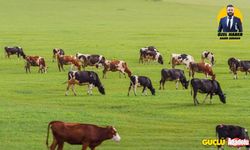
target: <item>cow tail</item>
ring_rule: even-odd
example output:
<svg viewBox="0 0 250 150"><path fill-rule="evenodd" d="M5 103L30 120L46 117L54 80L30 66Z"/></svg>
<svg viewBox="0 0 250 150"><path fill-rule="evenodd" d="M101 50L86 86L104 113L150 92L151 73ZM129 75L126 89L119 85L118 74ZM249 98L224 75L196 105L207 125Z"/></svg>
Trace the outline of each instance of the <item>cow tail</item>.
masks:
<svg viewBox="0 0 250 150"><path fill-rule="evenodd" d="M46 144L48 149L49 149L49 145L48 141L49 137L49 133L50 127L53 122L50 122L48 125L47 129L47 133Z"/></svg>

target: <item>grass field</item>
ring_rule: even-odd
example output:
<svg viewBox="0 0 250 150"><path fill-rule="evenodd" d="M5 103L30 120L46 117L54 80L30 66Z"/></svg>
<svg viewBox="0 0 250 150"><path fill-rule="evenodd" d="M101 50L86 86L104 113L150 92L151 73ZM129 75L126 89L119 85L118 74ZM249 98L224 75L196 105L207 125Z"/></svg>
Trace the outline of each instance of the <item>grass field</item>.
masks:
<svg viewBox="0 0 250 150"><path fill-rule="evenodd" d="M239 73L239 80L234 80L228 69L227 59L232 56L242 59L250 59L250 49L249 40L250 22L249 17L250 1L246 0L236 1L232 3L239 8L243 14L244 18L243 22L244 36L240 41L219 41L216 33L217 27L216 16L221 8L227 5L229 1L223 0L212 0L208 1L198 0L105 0L25 0L9 0L0 2L0 47L17 45L22 47L27 55L39 55L45 57L48 67L48 74L37 74L37 68L32 68L32 74L26 74L24 68L24 61L13 56L9 59L4 58L3 52L0 56L0 83L1 87L0 94L0 150L46 150L45 141L48 121L57 120L73 122L91 123L101 125L114 125L117 129L122 138L121 142L106 141L96 149L107 150L190 150L217 149L213 147L206 147L200 144L203 138L215 138L215 126L222 123L240 125L250 130L250 114L249 109L250 103L248 93L250 89L250 77L244 78L243 73ZM102 54L107 58L125 60L134 74L143 75L150 77L155 88L159 89L160 72L161 68L170 68L169 57L172 52L179 53L187 53L193 55L198 62L201 52L208 48L216 54L216 64L214 70L223 90L227 95L227 104L221 104L217 95L213 99L213 104L208 103L195 107L190 92L190 88L186 90L175 90L175 82L167 82L166 90L156 91L156 96L141 96L138 89L138 96L127 96L129 78L119 78L118 73L107 73L107 79L100 79L106 88L106 96L101 96L95 88L92 96L87 96L87 86L76 88L78 96L74 97L72 91L67 98L64 94L66 88L67 72L59 72L56 63L52 63L52 50L56 47L63 48L67 54L83 53ZM164 65L154 63L146 65L138 64L139 49L148 45L155 45L164 57ZM79 150L82 146L73 146L66 144L65 150ZM102 77L102 69L88 68L95 71ZM200 74L196 76L204 79L204 75ZM199 95L200 102L205 95ZM184 69L184 65L177 68Z"/></svg>

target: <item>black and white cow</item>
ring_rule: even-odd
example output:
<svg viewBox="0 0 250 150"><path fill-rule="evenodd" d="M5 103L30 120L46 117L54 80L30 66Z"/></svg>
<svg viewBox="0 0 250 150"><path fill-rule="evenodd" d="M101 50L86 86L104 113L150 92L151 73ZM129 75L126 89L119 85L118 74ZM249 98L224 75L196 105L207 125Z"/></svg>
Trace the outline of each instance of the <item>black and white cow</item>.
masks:
<svg viewBox="0 0 250 150"><path fill-rule="evenodd" d="M135 97L136 95L136 88L142 86L143 88L142 93L143 95L147 95L146 91L147 87L151 92L152 95L155 95L155 89L154 89L151 81L148 77L142 76L132 75L134 76L130 76L130 85L128 91L128 96L129 96L131 88L133 87Z"/></svg>
<svg viewBox="0 0 250 150"><path fill-rule="evenodd" d="M85 69L85 67L90 66L96 66L97 69L100 66L104 66L105 62L105 57L103 55L89 54L84 54L78 53L77 52L76 57L81 61L83 69Z"/></svg>
<svg viewBox="0 0 250 150"><path fill-rule="evenodd" d="M161 64L165 63L163 62L163 58L161 54L159 52L155 51L151 51L147 50L148 51L143 51L140 55L139 62L139 64L141 60L142 63L147 62L149 63L151 61L157 62Z"/></svg>
<svg viewBox="0 0 250 150"><path fill-rule="evenodd" d="M53 51L53 57L52 61L54 62L56 59L57 54L58 55L62 56L66 54L65 53L63 49L59 48L54 48Z"/></svg>
<svg viewBox="0 0 250 150"><path fill-rule="evenodd" d="M232 57L228 59L228 63L230 71L234 74L234 79L238 79L237 71L245 72L245 77L246 77L248 72L250 72L250 61L248 60L240 60L233 57Z"/></svg>
<svg viewBox="0 0 250 150"><path fill-rule="evenodd" d="M177 69L163 69L162 68L161 73L160 88L159 88L161 91L162 86L164 91L164 86L166 81L176 81L176 89L178 89L178 85L179 81L180 81L183 87L183 88L188 89L189 81L187 80L186 79L185 75L183 70Z"/></svg>
<svg viewBox="0 0 250 150"><path fill-rule="evenodd" d="M215 64L215 58L213 53L209 51L204 51L203 53L202 51L201 58L203 63L205 60L205 59L209 60L212 66L216 65Z"/></svg>
<svg viewBox="0 0 250 150"><path fill-rule="evenodd" d="M75 87L74 89L75 84L82 85L88 85L88 94L92 95L92 89L93 87L97 87L100 93L104 95L105 95L105 91L103 86L98 76L98 74L92 71L69 71L68 74L68 84L67 89L65 94L67 97L70 86L71 87L74 94L76 97Z"/></svg>
<svg viewBox="0 0 250 150"><path fill-rule="evenodd" d="M26 55L24 53L23 49L20 47L16 46L14 47L7 47L3 48L5 49L5 57L8 57L9 59L10 55L12 55L16 54L18 58L21 56L22 56L24 60Z"/></svg>
<svg viewBox="0 0 250 150"><path fill-rule="evenodd" d="M144 47L140 49L140 52L139 63L143 63L143 55L146 51L150 51L159 52L156 48L157 47L151 46L147 46L149 47Z"/></svg>
<svg viewBox="0 0 250 150"><path fill-rule="evenodd" d="M247 129L244 128L239 126L233 125L227 125L221 124L216 126L216 133L218 140L225 139L225 140L229 138L231 139L235 139L235 138L243 140L248 140L249 142L249 138ZM225 149L222 147L224 146L219 145L218 144L218 149L221 150ZM250 146L248 145L246 145L246 149L249 150L250 148Z"/></svg>
<svg viewBox="0 0 250 150"><path fill-rule="evenodd" d="M190 55L186 54L173 54L175 53L171 54L170 59L169 65L171 62L172 64L172 68L175 68L176 65L180 65L182 64L186 65L186 68L189 69L190 62L194 62L194 58Z"/></svg>
<svg viewBox="0 0 250 150"><path fill-rule="evenodd" d="M212 96L214 95L218 95L220 99L221 102L225 104L226 103L226 99L225 95L222 91L222 90L218 81L214 80L205 79L201 79L193 78L191 81L191 94L192 96L192 91L194 92L193 97L194 105L200 104L199 103L197 99L197 93L205 93L207 94L203 102L204 103L208 96L209 94L210 96L210 103L212 103Z"/></svg>

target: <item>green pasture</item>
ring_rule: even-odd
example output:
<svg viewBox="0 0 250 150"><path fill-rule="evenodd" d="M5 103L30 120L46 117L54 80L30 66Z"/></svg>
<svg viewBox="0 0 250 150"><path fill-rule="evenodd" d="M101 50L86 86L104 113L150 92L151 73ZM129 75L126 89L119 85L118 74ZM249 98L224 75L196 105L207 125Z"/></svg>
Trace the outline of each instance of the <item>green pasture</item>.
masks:
<svg viewBox="0 0 250 150"><path fill-rule="evenodd" d="M215 150L217 147L207 147L200 144L203 138L215 138L215 126L222 123L240 125L250 130L250 99L249 95L250 89L250 76L244 78L244 73L239 73L239 79L234 81L227 65L227 59L232 56L242 59L250 59L250 17L249 13L250 7L250 0L231 1L225 0L140 0L10 0L6 1L0 0L0 46L2 50L0 56L0 150L47 150L45 143L48 123L53 120L59 120L70 122L92 123L103 126L114 125L122 138L119 144L109 140L96 149L105 150L200 150L208 149ZM77 97L70 91L69 97L64 95L66 88L67 72L58 72L57 64L52 62L52 49L57 47L64 49L67 55L74 55L78 52L103 55L108 59L117 59L126 61L133 74L146 76L150 77L156 90L156 96L151 96L148 90L148 96L141 96L141 89L137 89L138 96L131 95L127 96L129 78L119 78L119 74L108 72L107 79L102 79L102 69L88 67L87 70L97 71L106 90L106 96L100 95L95 87L92 96L87 96L87 86L76 87ZM169 61L171 53L186 53L194 56L196 61L200 61L201 52L207 49L215 53L216 64L214 70L223 90L227 95L227 103L222 105L217 95L213 99L213 105L208 102L195 107L189 90L183 90L181 86L176 91L174 82L166 82L166 90L158 90L161 68L170 68ZM219 41L217 35L217 15L219 10L231 3L239 8L244 16L243 25L244 35L240 41ZM38 55L44 57L49 68L47 74L37 74L38 68L31 68L31 74L26 74L24 68L24 60L18 60L15 55L8 59L4 57L3 46L21 46L27 55ZM149 45L155 45L164 57L164 66L156 63L146 64L138 64L139 48ZM64 145L65 150L80 150L81 146ZM199 94L198 98L201 103L205 95ZM195 74L199 78L204 78L204 74ZM184 70L184 65L176 67ZM184 74L188 77L187 69ZM50 133L50 144L52 139Z"/></svg>

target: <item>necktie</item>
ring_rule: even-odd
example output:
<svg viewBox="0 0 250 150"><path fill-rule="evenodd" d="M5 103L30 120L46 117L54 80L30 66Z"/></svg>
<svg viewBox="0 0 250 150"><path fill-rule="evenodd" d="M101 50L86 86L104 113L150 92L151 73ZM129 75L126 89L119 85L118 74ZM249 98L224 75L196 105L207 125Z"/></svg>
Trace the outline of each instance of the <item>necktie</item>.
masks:
<svg viewBox="0 0 250 150"><path fill-rule="evenodd" d="M230 29L231 26L231 18L229 18L228 27L229 31L231 28Z"/></svg>

